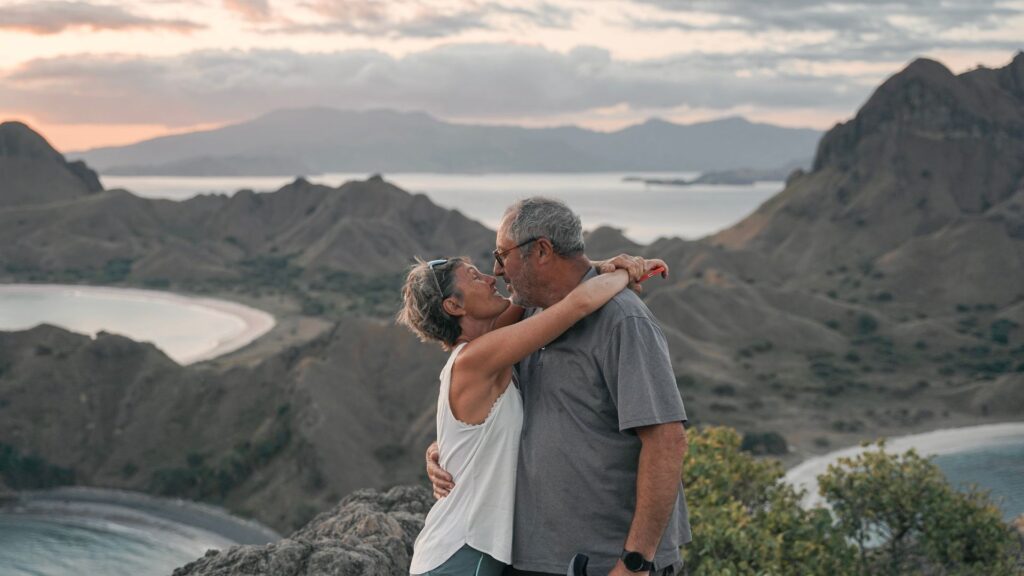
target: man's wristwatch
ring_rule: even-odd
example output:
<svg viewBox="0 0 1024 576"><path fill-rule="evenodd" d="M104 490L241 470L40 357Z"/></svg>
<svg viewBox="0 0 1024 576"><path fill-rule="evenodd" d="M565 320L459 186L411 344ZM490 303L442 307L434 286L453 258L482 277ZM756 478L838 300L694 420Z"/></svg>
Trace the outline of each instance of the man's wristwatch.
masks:
<svg viewBox="0 0 1024 576"><path fill-rule="evenodd" d="M639 552L624 550L623 551L620 557L626 569L632 572L648 572L654 570L654 563L645 559L643 555Z"/></svg>

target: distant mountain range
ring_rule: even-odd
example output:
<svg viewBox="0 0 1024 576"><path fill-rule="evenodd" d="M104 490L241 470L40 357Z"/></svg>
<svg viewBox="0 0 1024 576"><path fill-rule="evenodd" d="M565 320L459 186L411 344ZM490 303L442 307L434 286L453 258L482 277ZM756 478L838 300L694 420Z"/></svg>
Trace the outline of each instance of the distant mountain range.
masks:
<svg viewBox="0 0 1024 576"><path fill-rule="evenodd" d="M278 110L247 122L208 131L162 137L130 145L68 153L70 157L84 160L103 174L205 176L242 175L307 175L331 172L577 172L620 170L648 171L667 170L720 170L742 168L769 169L810 158L821 133L815 130L786 128L734 118L682 125L655 119L614 132L597 132L576 127L532 128L452 124L426 114L381 110L356 112L324 108Z"/></svg>
<svg viewBox="0 0 1024 576"><path fill-rule="evenodd" d="M199 196L185 202L141 199L123 190L92 191L86 177L68 194L15 186L0 178L0 281L77 282L160 287L280 305L284 321L314 317L331 328L288 347L257 344L230 356L188 367L177 366L152 346L109 335L92 339L49 327L0 335L0 445L38 471L43 461L72 472L81 484L135 489L218 502L284 530L299 525L352 489L418 480L422 474L422 451L432 432L437 373L445 356L438 348L421 344L387 318L395 311L398 279L410 256L468 253L487 261L494 231L375 177L330 189L298 180L273 193ZM672 278L645 284L645 300L665 331L680 390L694 424L727 424L753 436L775 431L790 444L789 460L867 439L970 424L1018 419L1024 414L1024 59L1021 53L1007 67L954 74L936 61L918 60L883 84L854 118L824 135L811 170L792 174L783 190L733 227L696 241L667 238L643 247L607 227L588 233L587 255L601 257L624 251L666 259ZM18 125L0 125L0 166L22 166L25 184L68 169L63 158L26 144L43 140Z"/></svg>

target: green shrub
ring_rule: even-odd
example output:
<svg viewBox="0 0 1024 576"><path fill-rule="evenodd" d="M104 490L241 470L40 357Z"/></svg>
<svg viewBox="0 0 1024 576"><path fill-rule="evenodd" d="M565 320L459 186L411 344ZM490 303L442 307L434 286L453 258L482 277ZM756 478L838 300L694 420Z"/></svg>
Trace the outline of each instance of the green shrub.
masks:
<svg viewBox="0 0 1024 576"><path fill-rule="evenodd" d="M832 509L803 509L799 503L801 494L782 481L783 473L780 463L771 459L757 459L742 450L739 434L730 428L690 429L690 449L684 461L683 474L694 540L682 549L690 576L788 575L867 576L904 574L1002 576L1020 574L1015 557L1021 550L1020 543L983 492L960 493L947 483L935 465L912 451L902 455L887 454L883 445L854 458L843 458L818 479L820 491ZM820 438L819 446L827 445L827 439Z"/></svg>
<svg viewBox="0 0 1024 576"><path fill-rule="evenodd" d="M826 510L803 510L799 504L800 497L793 488L782 482L783 470L775 460L758 460L740 450L740 437L736 431L728 428L709 428L690 432L690 448L682 468L694 540L682 549L690 576L777 574L827 574L834 576L852 574L854 549L832 527L832 519Z"/></svg>
<svg viewBox="0 0 1024 576"><path fill-rule="evenodd" d="M956 490L947 482L938 467L912 450L900 455L885 453L883 441L876 448L851 458L842 458L819 478L819 490L835 513L837 529L858 548L856 573L878 575L927 574L973 574L991 576L1017 574L1012 556L1019 544L985 493L973 490L963 493Z"/></svg>

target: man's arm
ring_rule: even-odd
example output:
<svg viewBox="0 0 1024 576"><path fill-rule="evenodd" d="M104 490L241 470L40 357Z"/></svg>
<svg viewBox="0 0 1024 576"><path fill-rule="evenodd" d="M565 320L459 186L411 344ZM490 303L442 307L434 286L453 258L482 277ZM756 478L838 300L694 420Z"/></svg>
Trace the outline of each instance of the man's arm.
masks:
<svg viewBox="0 0 1024 576"><path fill-rule="evenodd" d="M638 465L636 496L636 507L624 549L639 552L647 559L653 559L662 536L672 514L678 494L682 471L682 463L688 447L686 432L681 422L672 422L642 427L634 429L642 444ZM619 560L612 572L613 575L632 575Z"/></svg>

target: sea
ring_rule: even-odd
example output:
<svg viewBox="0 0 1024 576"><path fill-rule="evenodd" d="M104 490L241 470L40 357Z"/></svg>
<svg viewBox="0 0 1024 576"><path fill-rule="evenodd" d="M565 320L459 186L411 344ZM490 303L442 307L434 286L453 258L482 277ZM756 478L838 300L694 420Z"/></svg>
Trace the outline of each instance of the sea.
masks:
<svg viewBox="0 0 1024 576"><path fill-rule="evenodd" d="M428 173L400 173L383 175L386 180L412 193L423 193L439 206L457 210L493 229L498 227L504 208L518 199L536 195L553 197L566 201L580 216L586 230L606 225L623 230L627 237L640 243L649 243L660 237L677 237L695 239L713 233L738 221L783 188L783 182L758 182L751 185L699 185L687 186L653 185L623 179L630 176L648 179L693 179L700 172L616 172L608 173L432 174ZM212 178L102 176L102 182L107 189L124 188L142 197L182 200L201 194L232 194L241 189L273 192L294 178L264 177L234 177ZM353 180L365 180L368 174L326 174L307 178L312 182L334 186Z"/></svg>
<svg viewBox="0 0 1024 576"><path fill-rule="evenodd" d="M176 568L203 556L210 549L223 549L238 544L262 544L280 539L280 535L259 523L234 517L217 507L123 491L88 488L63 488L47 491L23 492L17 501L0 506L0 573L4 576L167 576Z"/></svg>

